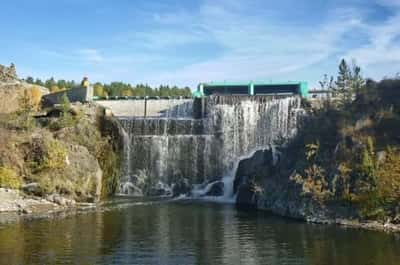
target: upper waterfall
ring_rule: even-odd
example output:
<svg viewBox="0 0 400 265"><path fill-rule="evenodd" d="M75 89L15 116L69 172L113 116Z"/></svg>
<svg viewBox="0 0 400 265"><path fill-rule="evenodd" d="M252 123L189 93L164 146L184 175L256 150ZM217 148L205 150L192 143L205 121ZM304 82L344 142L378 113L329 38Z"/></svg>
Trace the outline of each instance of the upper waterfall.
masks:
<svg viewBox="0 0 400 265"><path fill-rule="evenodd" d="M154 118L143 118L121 117L120 121L126 133L124 139L125 157L123 165L124 178L122 182L131 184L127 187L145 185L138 182L145 182L149 185L155 185L159 183L170 185L185 179L191 184L198 184L220 179L225 176L232 176L239 158L248 155L256 150L268 148L277 141L286 140L294 136L297 130L298 112L300 108L300 97L290 97L275 99L270 97L218 96L212 96L205 99L205 118L196 120L188 117L188 112L192 111L191 104L186 102L184 107L175 105L170 115Z"/></svg>

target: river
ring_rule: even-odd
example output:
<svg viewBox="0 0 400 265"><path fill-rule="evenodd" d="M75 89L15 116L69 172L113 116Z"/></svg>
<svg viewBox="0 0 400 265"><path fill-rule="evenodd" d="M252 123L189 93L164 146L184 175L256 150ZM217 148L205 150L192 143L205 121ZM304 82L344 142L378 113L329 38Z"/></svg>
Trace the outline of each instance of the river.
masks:
<svg viewBox="0 0 400 265"><path fill-rule="evenodd" d="M0 225L0 264L8 265L17 264L169 264L177 265L184 264L311 264L350 264L354 265L379 264L400 264L400 235L332 226L309 224L289 219L278 217L262 211L245 211L236 209L233 205L194 201L141 200L126 198L117 198L105 204L100 210L77 213L65 216L31 220L25 220Z"/></svg>

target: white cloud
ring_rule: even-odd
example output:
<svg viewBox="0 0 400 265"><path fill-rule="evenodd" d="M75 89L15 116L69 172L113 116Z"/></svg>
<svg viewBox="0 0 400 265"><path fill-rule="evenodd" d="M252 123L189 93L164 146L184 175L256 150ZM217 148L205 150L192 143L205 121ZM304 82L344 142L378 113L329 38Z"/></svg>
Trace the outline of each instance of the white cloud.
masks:
<svg viewBox="0 0 400 265"><path fill-rule="evenodd" d="M299 26L295 29L289 26L275 25L262 16L242 15L247 12L236 1L234 6L221 5L219 1L205 2L199 13L191 14L192 20L197 22L192 24L198 26L200 22L202 29L207 33L207 37L224 49L224 53L220 56L174 70L161 73L157 79L160 83L164 82L194 85L200 81L221 80L237 80L276 79L283 76L289 76L289 73L305 68L320 62L338 52L337 43L345 33L361 26L361 23L355 10L349 9L337 14L325 24L306 27ZM189 15L184 15L187 24L191 22L186 20Z"/></svg>
<svg viewBox="0 0 400 265"><path fill-rule="evenodd" d="M73 52L47 51L46 55L63 59L70 62L80 62L90 69L92 75L108 80L121 80L133 82L148 82L153 85L164 83L195 86L199 81L222 80L240 80L287 79L299 72L307 72L318 75L336 70L319 67L323 62L341 57L354 58L374 77L372 71L380 67L386 70L400 65L400 47L394 41L400 34L400 0L374 0L379 4L389 8L397 14L389 18L384 22L376 22L369 24L363 9L352 7L339 7L323 13L320 20L311 19L312 23L300 23L296 26L296 17L290 17L289 23L278 19L277 11L271 8L257 9L256 1L234 0L203 0L199 7L190 10L182 9L173 12L158 12L149 17L149 28L143 28L121 33L116 36L110 36L111 49L95 47L78 49ZM356 46L348 50L346 36L355 32L367 34L369 42ZM194 50L206 43L219 49L211 56L196 56L202 52ZM182 47L193 48L190 54L179 57L173 57ZM349 1L356 6L364 1ZM317 16L317 11L309 16ZM316 80L321 76L315 76Z"/></svg>
<svg viewBox="0 0 400 265"><path fill-rule="evenodd" d="M361 47L356 48L346 52L344 57L349 58L355 58L360 65L366 69L367 74L371 77L380 79L382 71L383 70L378 68L386 67L387 71L386 75L392 75L400 71L400 44L396 40L400 35L400 8L393 10L395 14L384 22L377 25L376 24L372 25L366 24L364 28L369 37L369 43ZM393 4L398 3L399 8L400 6L400 1L380 1L386 4Z"/></svg>

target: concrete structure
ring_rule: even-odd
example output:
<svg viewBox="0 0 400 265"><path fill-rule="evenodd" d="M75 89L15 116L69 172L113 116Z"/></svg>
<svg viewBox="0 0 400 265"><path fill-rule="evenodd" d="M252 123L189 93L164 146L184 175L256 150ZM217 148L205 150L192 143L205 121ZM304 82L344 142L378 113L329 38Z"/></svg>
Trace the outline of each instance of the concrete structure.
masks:
<svg viewBox="0 0 400 265"><path fill-rule="evenodd" d="M112 113L116 116L145 117L167 117L184 116L193 117L193 99L178 99L149 99L145 98L143 99L133 99L111 100L96 100L95 102L100 105L106 108L111 109Z"/></svg>
<svg viewBox="0 0 400 265"><path fill-rule="evenodd" d="M202 95L207 96L214 94L225 95L300 95L305 98L309 97L308 96L308 86L306 82L286 82L282 83L262 82L213 82L209 83L202 83L198 85L197 93Z"/></svg>
<svg viewBox="0 0 400 265"><path fill-rule="evenodd" d="M66 94L70 102L83 102L81 103L87 102L92 100L93 96L93 88L91 85L89 88L79 87L70 89L63 91L58 92L49 94L42 97L43 107L47 107L51 106L55 104L59 104L63 95Z"/></svg>
<svg viewBox="0 0 400 265"><path fill-rule="evenodd" d="M323 99L323 100L327 99L331 99L335 96L333 91L329 90L310 90L309 93L310 99Z"/></svg>

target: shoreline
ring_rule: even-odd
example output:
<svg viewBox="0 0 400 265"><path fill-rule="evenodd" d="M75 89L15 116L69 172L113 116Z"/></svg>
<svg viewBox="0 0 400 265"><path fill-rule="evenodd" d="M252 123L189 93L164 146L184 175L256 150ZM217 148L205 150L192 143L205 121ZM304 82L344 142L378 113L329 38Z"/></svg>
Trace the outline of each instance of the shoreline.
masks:
<svg viewBox="0 0 400 265"><path fill-rule="evenodd" d="M0 225L35 219L62 218L78 213L86 213L98 210L101 208L102 202L98 203L75 203L71 205L62 205L52 202L40 197L27 196L16 190L0 188ZM266 209L260 208L252 209L252 210L259 211L265 211L274 215L299 221L311 224L330 225L334 225L345 228L358 229L363 229L373 231L379 231L389 233L400 233L400 224L394 224L388 222L384 223L376 221L364 221L341 218L332 219L309 216L300 218L282 214ZM219 201L211 201L215 203Z"/></svg>
<svg viewBox="0 0 400 265"><path fill-rule="evenodd" d="M60 200L54 200L55 196L48 196L48 199L40 197L26 195L17 190L0 188L0 224L4 224L27 220L47 218L66 215L80 211L85 211L89 209L93 209L97 207L97 203L76 203L59 196ZM53 200L54 201L50 201L49 198Z"/></svg>

